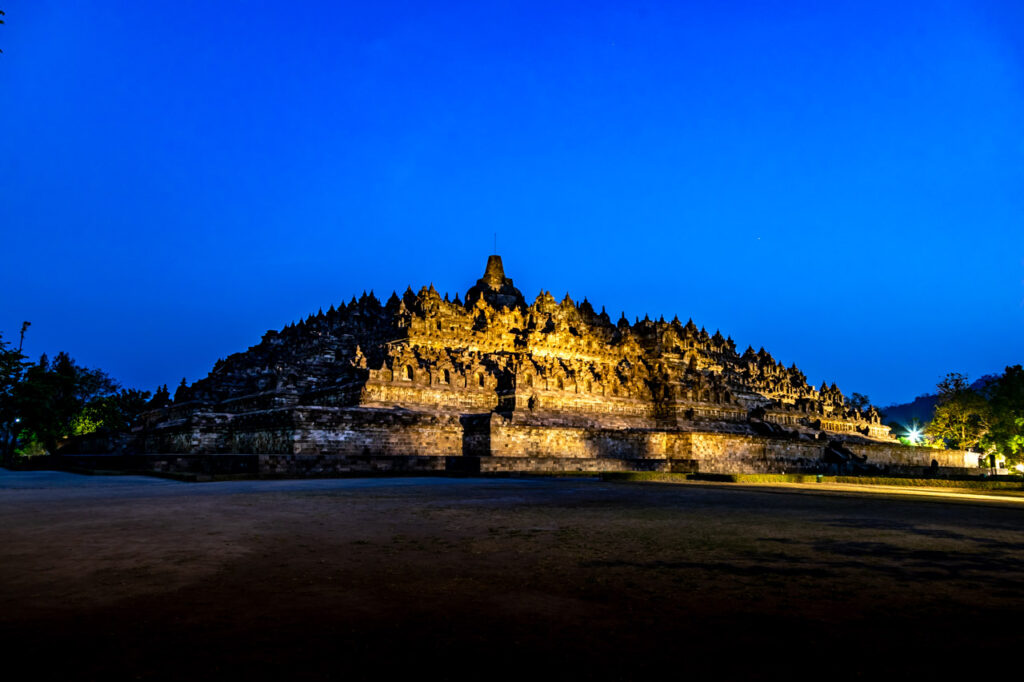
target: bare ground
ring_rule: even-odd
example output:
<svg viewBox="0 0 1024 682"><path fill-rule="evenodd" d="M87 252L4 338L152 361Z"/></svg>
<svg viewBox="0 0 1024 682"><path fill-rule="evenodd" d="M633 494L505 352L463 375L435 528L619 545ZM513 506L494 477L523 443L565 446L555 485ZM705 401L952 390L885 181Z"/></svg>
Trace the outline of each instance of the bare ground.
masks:
<svg viewBox="0 0 1024 682"><path fill-rule="evenodd" d="M690 677L698 679L855 678L988 673L1020 656L1024 594L1024 506L1006 504L728 486L605 483L587 480L447 479L379 479L187 484L139 477L79 477L66 473L0 471L0 638L7 663L29 662L35 679L386 679L411 676L467 679L540 677L637 679Z"/></svg>

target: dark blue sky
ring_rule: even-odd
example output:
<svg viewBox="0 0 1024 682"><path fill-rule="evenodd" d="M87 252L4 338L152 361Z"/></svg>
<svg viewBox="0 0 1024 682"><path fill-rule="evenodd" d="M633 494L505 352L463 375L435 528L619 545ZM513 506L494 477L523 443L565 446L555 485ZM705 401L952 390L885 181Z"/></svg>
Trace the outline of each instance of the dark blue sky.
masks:
<svg viewBox="0 0 1024 682"><path fill-rule="evenodd" d="M541 287L636 317L679 314L799 365L816 385L824 379L885 404L926 392L949 370L979 376L1024 361L1024 11L1020 2L707 2L623 2L307 3L3 0L7 23L0 28L0 332L14 340L22 319L33 322L25 347L32 356L66 350L82 364L105 369L124 385L145 388L203 377L217 359L255 344L263 333L372 287L380 295L433 282L440 291L464 292L481 274L496 231L507 272L531 301Z"/></svg>

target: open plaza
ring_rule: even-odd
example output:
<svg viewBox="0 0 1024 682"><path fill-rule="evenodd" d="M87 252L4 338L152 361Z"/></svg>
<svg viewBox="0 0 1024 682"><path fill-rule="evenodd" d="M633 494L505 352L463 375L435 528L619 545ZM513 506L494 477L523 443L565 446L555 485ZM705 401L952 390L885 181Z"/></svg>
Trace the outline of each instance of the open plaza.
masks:
<svg viewBox="0 0 1024 682"><path fill-rule="evenodd" d="M852 486L629 483L581 478L394 478L188 483L154 478L0 471L0 632L8 660L30 662L38 675L86 679L376 679L425 673L445 679L509 678L528 674L582 678L651 678L668 667L683 676L755 679L778 676L852 678L981 671L1020 650L1019 616L1024 600L1024 499L1013 495L909 494Z"/></svg>

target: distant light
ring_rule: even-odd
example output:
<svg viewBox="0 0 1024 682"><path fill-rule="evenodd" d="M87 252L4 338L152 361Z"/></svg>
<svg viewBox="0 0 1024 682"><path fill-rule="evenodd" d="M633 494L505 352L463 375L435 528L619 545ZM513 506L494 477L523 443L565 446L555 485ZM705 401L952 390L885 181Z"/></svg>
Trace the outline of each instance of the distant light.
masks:
<svg viewBox="0 0 1024 682"><path fill-rule="evenodd" d="M907 438L908 436L909 441L913 444L919 443L922 439L921 432L917 429L909 429Z"/></svg>

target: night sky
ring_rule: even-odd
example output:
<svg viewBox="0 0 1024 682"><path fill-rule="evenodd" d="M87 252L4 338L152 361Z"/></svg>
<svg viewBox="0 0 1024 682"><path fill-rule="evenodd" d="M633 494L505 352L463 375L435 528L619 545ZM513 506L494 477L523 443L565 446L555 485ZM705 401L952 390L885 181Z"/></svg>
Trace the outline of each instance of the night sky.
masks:
<svg viewBox="0 0 1024 682"><path fill-rule="evenodd" d="M104 369L125 386L147 389L204 377L217 359L255 344L263 334L371 288L382 298L409 285L463 293L481 275L495 235L507 272L531 302L540 289L606 306L611 315L687 318L802 368L815 386L826 380L887 405L927 392L949 370L977 377L1024 361L1024 4L1017 2L706 2L473 2L187 2L0 0L6 21L0 32L0 332L15 343L22 320L32 321L24 349L32 356L66 350L82 365Z"/></svg>

